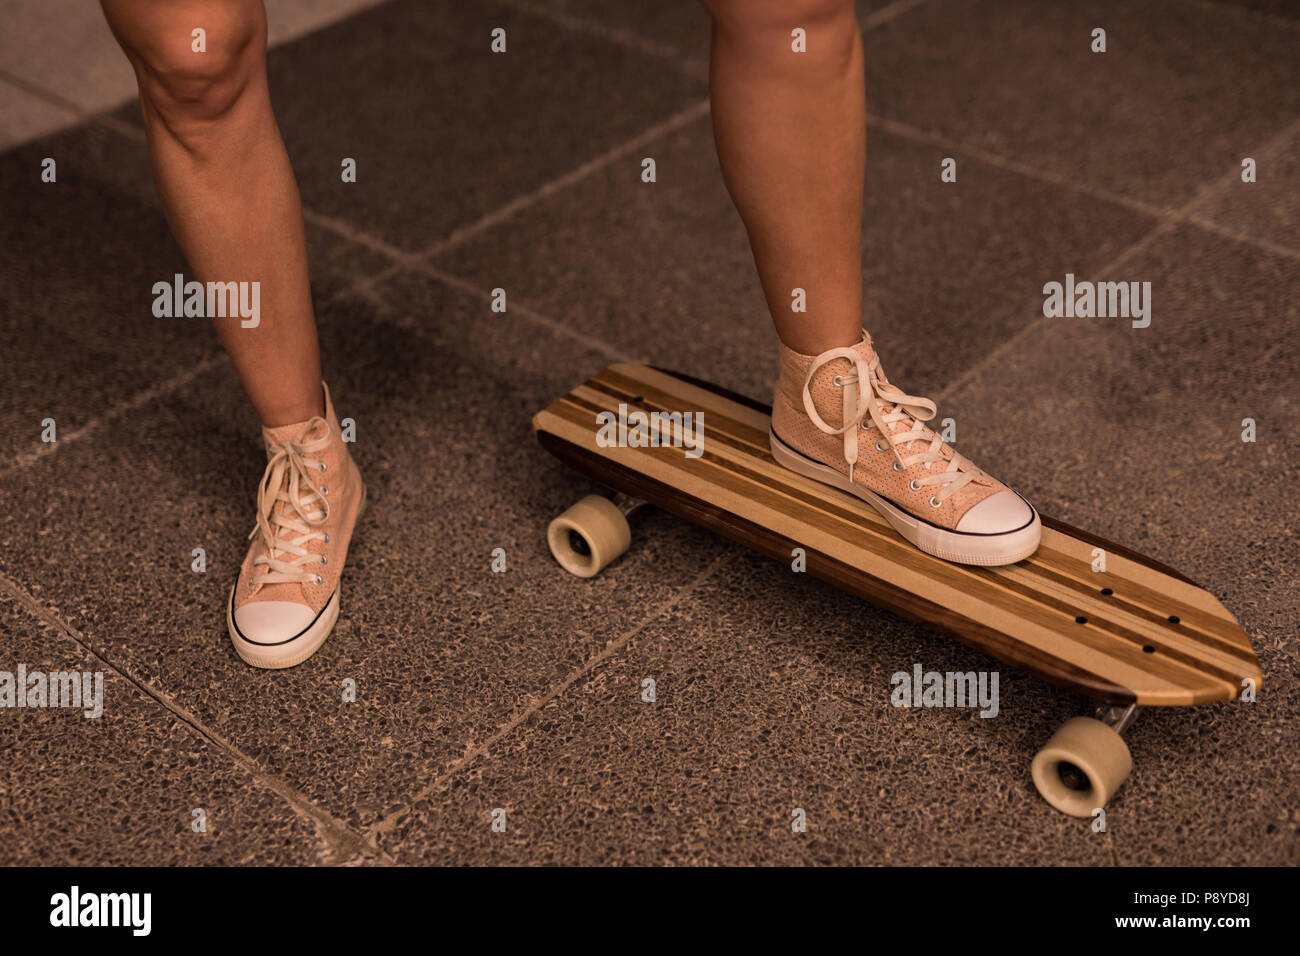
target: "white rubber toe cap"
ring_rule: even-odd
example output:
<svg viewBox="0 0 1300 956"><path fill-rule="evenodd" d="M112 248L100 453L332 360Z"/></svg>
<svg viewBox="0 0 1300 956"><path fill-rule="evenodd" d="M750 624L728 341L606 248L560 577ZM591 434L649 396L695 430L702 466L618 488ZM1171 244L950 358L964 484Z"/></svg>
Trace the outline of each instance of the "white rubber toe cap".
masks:
<svg viewBox="0 0 1300 956"><path fill-rule="evenodd" d="M994 494L976 504L965 513L956 526L958 532L985 534L997 534L1011 532L1024 527L1033 519L1033 511L1019 495L1008 489Z"/></svg>
<svg viewBox="0 0 1300 956"><path fill-rule="evenodd" d="M290 640L310 626L317 615L309 606L292 602L276 601L254 601L243 605L235 610L233 616L234 622L244 640L258 644L277 644Z"/></svg>

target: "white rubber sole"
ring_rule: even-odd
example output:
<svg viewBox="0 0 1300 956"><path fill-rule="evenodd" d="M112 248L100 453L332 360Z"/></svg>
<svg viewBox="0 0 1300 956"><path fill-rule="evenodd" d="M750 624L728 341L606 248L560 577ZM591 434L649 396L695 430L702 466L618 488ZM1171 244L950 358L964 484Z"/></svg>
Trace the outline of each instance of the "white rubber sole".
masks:
<svg viewBox="0 0 1300 956"><path fill-rule="evenodd" d="M229 634L238 656L251 666L268 669L283 669L302 663L317 651L332 631L339 615L341 586L335 590L327 604L308 627L284 642L273 644L261 644L247 640L238 629L233 618L233 603L235 586L232 587L227 604L227 621Z"/></svg>
<svg viewBox="0 0 1300 956"><path fill-rule="evenodd" d="M924 552L955 563L989 566L1012 564L1029 556L1037 549L1041 536L1041 519L1031 504L1032 520L1022 527L1003 533L958 532L939 527L916 517L832 468L811 459L782 442L771 430L769 434L772 455L778 463L792 471L844 491L865 501L878 511L900 535Z"/></svg>

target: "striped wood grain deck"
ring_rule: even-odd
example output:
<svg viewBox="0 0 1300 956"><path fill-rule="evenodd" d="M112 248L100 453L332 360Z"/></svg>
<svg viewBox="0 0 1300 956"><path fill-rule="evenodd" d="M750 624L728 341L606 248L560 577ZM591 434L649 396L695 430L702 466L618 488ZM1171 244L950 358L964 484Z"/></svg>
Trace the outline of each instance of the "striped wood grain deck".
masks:
<svg viewBox="0 0 1300 956"><path fill-rule="evenodd" d="M706 383L640 365L618 364L605 370L534 416L534 427L543 446L578 471L787 563L795 546L805 548L809 572L845 590L950 635L1010 665L1021 667L1050 681L1108 701L1158 705L1185 705L1234 699L1246 677L1261 685L1261 672L1248 635L1213 595L1174 571L1125 548L1044 517L1042 542L1036 554L1012 566L988 568L952 564L925 554L906 542L864 501L783 469L769 455L767 407ZM704 455L691 459L678 447L599 447L595 414L618 409L621 402L630 410L703 413ZM1105 550L1106 572L1093 572L1094 550Z"/></svg>

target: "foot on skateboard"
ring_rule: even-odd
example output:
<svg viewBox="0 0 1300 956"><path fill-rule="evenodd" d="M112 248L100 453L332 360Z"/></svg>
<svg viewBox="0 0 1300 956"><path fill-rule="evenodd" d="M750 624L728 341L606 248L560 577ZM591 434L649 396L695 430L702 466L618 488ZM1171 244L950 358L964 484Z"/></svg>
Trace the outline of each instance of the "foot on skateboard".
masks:
<svg viewBox="0 0 1300 956"><path fill-rule="evenodd" d="M1128 774L1133 760L1122 735L1141 706L1205 705L1257 694L1263 678L1249 637L1216 597L1177 572L1139 553L1047 517L1041 519L1041 544L1020 562L991 567L954 563L913 547L894 523L861 496L779 465L771 445L772 415L770 408L707 382L640 365L620 364L604 370L539 412L532 422L541 445L569 466L617 492L614 501L591 494L552 522L547 538L559 564L580 577L592 577L628 549L631 536L626 516L641 503L662 508L786 564L800 551L808 573L1048 681L1100 701L1095 717L1069 720L1032 761L1032 783L1049 804L1068 815L1089 816L1109 802ZM867 357L860 352L842 364L867 382L876 374L881 402L906 408L923 400L894 395ZM609 420L637 423L643 440L608 442ZM689 444L678 441L688 411L698 430ZM970 479L962 487L1002 488ZM898 449L904 460L923 452Z"/></svg>
<svg viewBox="0 0 1300 956"><path fill-rule="evenodd" d="M933 418L937 408L929 399L909 395L888 382L866 331L856 346L832 349L815 356L802 354L780 345L781 371L775 394L769 439L773 458L786 468L853 494L871 505L909 542L928 553L952 562L990 566L1012 564L1034 553L1041 538L1041 521L1035 509L1018 494L978 468L922 423Z"/></svg>

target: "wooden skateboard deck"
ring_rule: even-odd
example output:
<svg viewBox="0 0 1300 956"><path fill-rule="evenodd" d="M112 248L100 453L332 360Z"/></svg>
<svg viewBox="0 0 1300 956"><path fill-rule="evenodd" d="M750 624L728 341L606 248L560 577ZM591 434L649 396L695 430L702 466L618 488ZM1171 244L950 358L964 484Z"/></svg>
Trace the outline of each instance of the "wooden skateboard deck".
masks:
<svg viewBox="0 0 1300 956"><path fill-rule="evenodd" d="M1034 555L1013 565L989 568L955 564L927 555L906 541L866 502L780 467L769 454L769 407L710 384L641 365L617 363L559 399L533 417L539 442L564 463L617 491L644 500L788 564L796 547L805 549L808 572L844 590L945 633L1006 663L1112 704L1189 705L1234 699L1249 680L1257 690L1263 679L1249 636L1214 596L1179 573L1137 553L1044 516L1041 546ZM618 415L621 404L627 413L702 413L702 455L665 442L647 447L602 446L598 413Z"/></svg>

